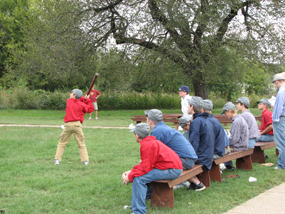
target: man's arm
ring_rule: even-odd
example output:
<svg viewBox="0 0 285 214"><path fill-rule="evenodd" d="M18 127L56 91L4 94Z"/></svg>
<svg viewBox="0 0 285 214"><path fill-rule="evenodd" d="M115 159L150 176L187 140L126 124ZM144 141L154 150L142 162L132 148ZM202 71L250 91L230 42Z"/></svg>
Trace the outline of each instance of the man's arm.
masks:
<svg viewBox="0 0 285 214"><path fill-rule="evenodd" d="M269 124L261 133L260 131L260 135L261 135L265 134L273 129L273 125L271 124Z"/></svg>

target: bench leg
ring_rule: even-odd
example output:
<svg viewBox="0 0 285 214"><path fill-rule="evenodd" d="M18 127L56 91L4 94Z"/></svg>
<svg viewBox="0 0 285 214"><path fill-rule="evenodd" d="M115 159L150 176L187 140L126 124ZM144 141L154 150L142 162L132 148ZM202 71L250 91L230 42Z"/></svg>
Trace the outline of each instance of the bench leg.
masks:
<svg viewBox="0 0 285 214"><path fill-rule="evenodd" d="M202 174L197 175L198 179L207 187L210 187L210 175L209 171L205 171L201 173Z"/></svg>
<svg viewBox="0 0 285 214"><path fill-rule="evenodd" d="M252 161L253 163L257 162L258 163L265 163L264 151L260 149L262 148L259 147L255 147L254 150L253 154L251 155Z"/></svg>
<svg viewBox="0 0 285 214"><path fill-rule="evenodd" d="M251 155L246 156L241 158L238 158L236 161L236 168L240 169L251 170L252 170L252 164Z"/></svg>
<svg viewBox="0 0 285 214"><path fill-rule="evenodd" d="M173 188L169 188L168 184L166 183L159 183L153 182L150 184L153 188L153 190L151 198L151 206L165 207L174 208L174 197Z"/></svg>
<svg viewBox="0 0 285 214"><path fill-rule="evenodd" d="M213 161L211 169L209 172L210 173L210 177L211 181L215 181L222 182L222 178L220 170L219 165L218 165Z"/></svg>
<svg viewBox="0 0 285 214"><path fill-rule="evenodd" d="M279 156L279 152L277 148L276 149L276 156Z"/></svg>

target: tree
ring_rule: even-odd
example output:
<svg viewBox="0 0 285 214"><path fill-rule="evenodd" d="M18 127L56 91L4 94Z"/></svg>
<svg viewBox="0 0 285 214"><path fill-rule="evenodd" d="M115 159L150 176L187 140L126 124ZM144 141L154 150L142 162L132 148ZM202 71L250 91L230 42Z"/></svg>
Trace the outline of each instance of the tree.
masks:
<svg viewBox="0 0 285 214"><path fill-rule="evenodd" d="M95 73L95 64L92 58L92 48L85 37L86 37L81 28L80 15L75 13L77 6L71 1L52 1L54 0L39 1L35 0L32 5L33 11L33 18L26 27L24 31L25 35L23 39L25 42L25 46L14 51L14 56L21 63L15 68L11 68L7 75L12 79L24 79L27 83L28 87L32 89L43 89L52 91L56 89L61 89L77 87L83 88L88 87ZM77 20L74 16L77 16Z"/></svg>
<svg viewBox="0 0 285 214"><path fill-rule="evenodd" d="M7 67L14 67L17 63L14 58L13 54L13 50L23 46L23 26L28 22L29 18L29 4L28 0L1 0L0 3L0 79L7 71Z"/></svg>
<svg viewBox="0 0 285 214"><path fill-rule="evenodd" d="M95 48L105 45L111 38L115 39L116 43L130 47L135 51L137 46L152 50L158 53L163 57L167 57L179 66L192 82L194 87L195 95L207 98L207 78L211 74L211 70L206 69L212 57L216 56L220 47L228 46L234 49L247 58L254 58L261 61L278 63L283 59L284 41L282 35L284 32L284 17L285 5L284 1L254 0L197 0L193 1L187 0L131 0L125 1L121 0L97 1L80 1L81 7L80 15L83 15L83 26L86 33L92 35L92 40Z"/></svg>

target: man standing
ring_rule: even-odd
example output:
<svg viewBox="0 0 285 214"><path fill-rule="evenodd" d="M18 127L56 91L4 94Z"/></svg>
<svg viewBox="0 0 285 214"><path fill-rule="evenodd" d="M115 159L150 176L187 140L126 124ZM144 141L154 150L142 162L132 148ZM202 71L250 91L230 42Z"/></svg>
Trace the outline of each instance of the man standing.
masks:
<svg viewBox="0 0 285 214"><path fill-rule="evenodd" d="M98 117L98 107L97 100L101 95L101 94L98 90L94 89L94 85L93 84L92 90L90 92L90 100L92 101L95 111L95 116L96 116L95 118L97 121ZM90 115L89 120L91 119L92 113L91 111Z"/></svg>
<svg viewBox="0 0 285 214"><path fill-rule="evenodd" d="M248 108L250 104L248 97L241 97L234 103L238 103L236 105L237 110L242 112L241 115L247 123L249 131L249 137L248 148L254 148L256 139L260 137L259 132L258 125L255 118L253 114L251 114L249 109Z"/></svg>
<svg viewBox="0 0 285 214"><path fill-rule="evenodd" d="M260 132L260 136L257 140L256 138L256 142L269 142L274 141L273 128L272 122L273 124L272 117L272 112L268 109L271 105L271 104L265 97L258 102L258 109L262 111L261 119L262 119L261 123Z"/></svg>
<svg viewBox="0 0 285 214"><path fill-rule="evenodd" d="M179 95L181 98L181 110L183 114L183 116L189 115L188 114L188 100L191 100L192 97L189 94L189 87L187 86L181 86L179 89Z"/></svg>
<svg viewBox="0 0 285 214"><path fill-rule="evenodd" d="M274 140L277 148L279 152L278 161L278 165L273 169L285 169L285 134L284 136L285 130L285 77L281 74L275 74L273 78L273 82L278 91L274 107L272 116L273 122Z"/></svg>
<svg viewBox="0 0 285 214"><path fill-rule="evenodd" d="M182 164L180 159L178 155L171 149L160 141L155 139L155 137L149 136L150 126L144 123L139 123L141 124L136 125L134 129L130 131L134 133L134 137L136 141L140 144L140 152L141 162L137 165L134 166L132 170L127 171L122 174L123 183L126 184L132 182L132 209L133 213L139 214L143 214L147 213L145 201L148 187L147 184L153 181L158 180L172 180L177 178L181 175L182 169Z"/></svg>

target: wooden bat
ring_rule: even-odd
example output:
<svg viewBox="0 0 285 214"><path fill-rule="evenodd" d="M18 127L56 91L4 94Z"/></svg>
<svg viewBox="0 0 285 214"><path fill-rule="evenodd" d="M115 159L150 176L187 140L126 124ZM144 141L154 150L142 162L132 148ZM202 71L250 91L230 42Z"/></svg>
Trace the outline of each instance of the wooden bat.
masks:
<svg viewBox="0 0 285 214"><path fill-rule="evenodd" d="M90 94L90 90L91 91L94 84L96 80L99 75L100 74L96 73L90 86L86 94L88 96Z"/></svg>

